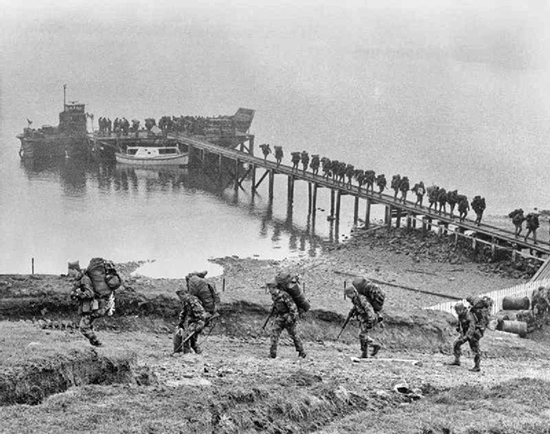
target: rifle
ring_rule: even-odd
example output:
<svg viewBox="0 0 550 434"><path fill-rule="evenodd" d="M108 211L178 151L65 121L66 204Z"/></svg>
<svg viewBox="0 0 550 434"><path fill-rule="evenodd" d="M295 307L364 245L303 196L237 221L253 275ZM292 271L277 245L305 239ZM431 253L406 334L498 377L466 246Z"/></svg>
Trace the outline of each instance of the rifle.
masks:
<svg viewBox="0 0 550 434"><path fill-rule="evenodd" d="M262 327L262 330L264 330L268 323L274 313L275 307L273 306L271 310Z"/></svg>
<svg viewBox="0 0 550 434"><path fill-rule="evenodd" d="M342 327L336 339L337 340L338 340L345 329L347 325L353 316L351 312L350 313L347 318Z"/></svg>

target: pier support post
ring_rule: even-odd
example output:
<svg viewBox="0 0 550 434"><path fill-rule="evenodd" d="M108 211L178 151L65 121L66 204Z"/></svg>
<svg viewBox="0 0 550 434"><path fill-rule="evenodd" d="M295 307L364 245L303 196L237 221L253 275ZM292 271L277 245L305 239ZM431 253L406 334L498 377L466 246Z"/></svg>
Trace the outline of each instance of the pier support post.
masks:
<svg viewBox="0 0 550 434"><path fill-rule="evenodd" d="M316 208L317 196L318 185L314 182L312 189L312 200L311 205L312 223L312 227L316 226L315 225Z"/></svg>
<svg viewBox="0 0 550 434"><path fill-rule="evenodd" d="M358 220L359 202L359 197L357 196L355 196L354 209L354 217L353 224L356 225L357 225Z"/></svg>
<svg viewBox="0 0 550 434"><path fill-rule="evenodd" d="M407 231L410 231L412 228L411 214L409 211L406 216L406 219Z"/></svg>
<svg viewBox="0 0 550 434"><path fill-rule="evenodd" d="M235 189L236 191L239 187L239 163L240 163L239 159L236 159L235 162Z"/></svg>
<svg viewBox="0 0 550 434"><path fill-rule="evenodd" d="M269 199L271 200L273 199L274 183L274 171L271 169L269 172Z"/></svg>
<svg viewBox="0 0 550 434"><path fill-rule="evenodd" d="M252 182L251 189L252 193L255 193L256 189L256 165L254 164L252 164L251 169L251 184Z"/></svg>
<svg viewBox="0 0 550 434"><path fill-rule="evenodd" d="M310 182L308 182L308 215L311 214L312 204L312 183Z"/></svg>
<svg viewBox="0 0 550 434"><path fill-rule="evenodd" d="M400 207L396 207L396 228L398 228L400 227L401 217L401 209Z"/></svg>
<svg viewBox="0 0 550 434"><path fill-rule="evenodd" d="M222 156L220 153L218 156L218 171L221 176L222 168Z"/></svg>
<svg viewBox="0 0 550 434"><path fill-rule="evenodd" d="M370 222L371 204L371 199L367 197L366 202L365 221L364 227L367 229L370 227Z"/></svg>
<svg viewBox="0 0 550 434"><path fill-rule="evenodd" d="M331 194L330 213L330 217L334 218L335 210L335 190L333 189L331 189Z"/></svg>
<svg viewBox="0 0 550 434"><path fill-rule="evenodd" d="M252 137L249 137L249 154L253 156L254 156L254 136L250 136Z"/></svg>
<svg viewBox="0 0 550 434"><path fill-rule="evenodd" d="M294 189L294 177L293 175L289 175L287 180L288 184L287 189L287 199L289 203L292 203L293 201Z"/></svg>
<svg viewBox="0 0 550 434"><path fill-rule="evenodd" d="M390 205L389 204L386 208L386 213L385 222L387 226L388 229L391 229L392 223L392 215L393 207Z"/></svg>
<svg viewBox="0 0 550 434"><path fill-rule="evenodd" d="M336 217L336 222L339 222L340 217L341 199L341 192L342 191L338 190L336 196L336 212L335 219Z"/></svg>

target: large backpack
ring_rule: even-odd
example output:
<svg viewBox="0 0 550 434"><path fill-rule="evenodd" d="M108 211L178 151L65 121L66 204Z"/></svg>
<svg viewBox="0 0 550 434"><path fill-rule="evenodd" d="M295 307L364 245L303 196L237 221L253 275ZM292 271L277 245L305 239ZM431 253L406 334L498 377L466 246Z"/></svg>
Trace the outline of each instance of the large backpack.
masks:
<svg viewBox="0 0 550 434"><path fill-rule="evenodd" d="M490 321L491 312L494 302L490 297L486 296L471 296L466 298L466 300L471 306L470 310L474 316L476 320L476 328L484 331L487 327Z"/></svg>
<svg viewBox="0 0 550 434"><path fill-rule="evenodd" d="M86 274L88 275L92 282L96 296L100 298L106 298L110 296L112 292L121 286L122 281L116 270L114 265L111 261L107 261L102 258L92 258L86 270Z"/></svg>
<svg viewBox="0 0 550 434"><path fill-rule="evenodd" d="M358 277L352 281L352 285L355 287L358 292L366 297L372 306L375 312L380 312L383 308L384 303L386 295L384 291L377 285L369 281L363 277Z"/></svg>
<svg viewBox="0 0 550 434"><path fill-rule="evenodd" d="M211 314L215 314L217 306L220 302L220 298L218 293L214 284L208 282L204 279L195 274L190 276L187 280L188 290L190 294L198 298L206 311Z"/></svg>
<svg viewBox="0 0 550 434"><path fill-rule="evenodd" d="M288 293L292 298L298 308L300 312L308 312L311 307L310 303L306 298L304 293L299 283L299 279L296 275L294 277L287 273L278 273L275 279L278 288Z"/></svg>

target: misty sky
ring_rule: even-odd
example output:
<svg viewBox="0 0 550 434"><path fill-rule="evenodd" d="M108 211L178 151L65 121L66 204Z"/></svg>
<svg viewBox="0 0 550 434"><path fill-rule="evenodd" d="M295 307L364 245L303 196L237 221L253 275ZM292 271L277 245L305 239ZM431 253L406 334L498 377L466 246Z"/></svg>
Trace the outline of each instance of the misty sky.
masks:
<svg viewBox="0 0 550 434"><path fill-rule="evenodd" d="M160 113L163 108L184 99L190 112L207 115L234 109L234 95L248 95L241 105L258 106L259 100L286 93L310 96L313 102L329 103L337 88L347 89L361 84L361 69L367 67L370 56L381 50L412 52L416 55L448 55L454 53L481 55L490 52L497 56L512 56L530 64L546 64L549 52L547 21L549 7L543 1L465 1L433 0L411 1L220 1L143 1L139 2L111 1L34 1L26 2L2 0L1 30L2 78L1 86L3 111L22 95L31 100L41 99L41 104L52 104L59 99L59 81L69 82L74 95L107 111L106 100L119 110L138 110L144 116L146 111L137 109L131 97L137 93L141 100L152 101L147 110ZM44 89L55 88L57 93L44 95Z"/></svg>

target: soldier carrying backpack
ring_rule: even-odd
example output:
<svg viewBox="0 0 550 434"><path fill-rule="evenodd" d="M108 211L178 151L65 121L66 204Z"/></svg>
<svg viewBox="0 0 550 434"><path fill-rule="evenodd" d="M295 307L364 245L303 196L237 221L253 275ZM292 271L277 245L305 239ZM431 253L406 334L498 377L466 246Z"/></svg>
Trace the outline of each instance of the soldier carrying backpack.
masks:
<svg viewBox="0 0 550 434"><path fill-rule="evenodd" d="M469 370L475 372L480 372L481 352L479 342L483 336L489 322L490 312L493 302L489 297L482 297L472 296L465 299L470 305L469 309L461 303L455 304L455 310L458 316L458 323L457 330L461 336L453 343L454 361L449 364L455 366L460 366L461 346L468 341L470 348L474 355L474 366Z"/></svg>
<svg viewBox="0 0 550 434"><path fill-rule="evenodd" d="M355 318L359 321L360 327L360 332L359 336L361 351L361 358L368 358L368 346L371 345L372 349L371 356L375 356L381 348L381 345L369 336L369 331L373 329L377 323L378 318L372 305L365 295L361 294L352 286L345 289L345 295L352 301L353 307L349 313L343 328L345 328L345 326L350 319Z"/></svg>
<svg viewBox="0 0 550 434"><path fill-rule="evenodd" d="M94 346L102 346L94 331L93 323L96 319L105 315L111 316L114 311L114 291L121 286L121 279L117 272L113 263L102 258L93 258L90 262L87 269L81 270L75 281L73 289L71 293L71 298L78 302L78 312L81 317L79 325L79 330L89 341Z"/></svg>

